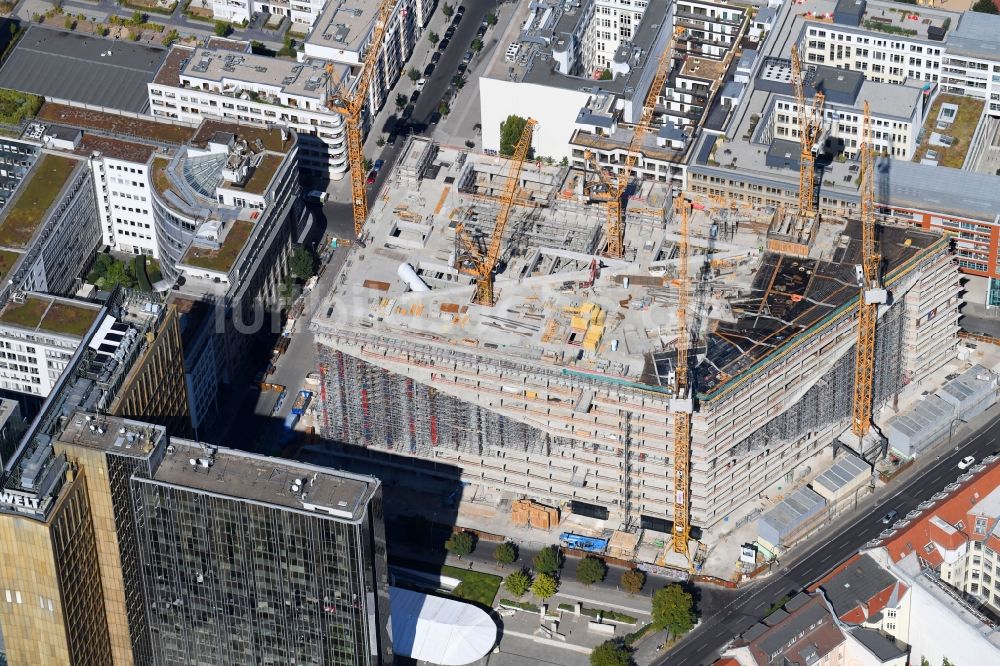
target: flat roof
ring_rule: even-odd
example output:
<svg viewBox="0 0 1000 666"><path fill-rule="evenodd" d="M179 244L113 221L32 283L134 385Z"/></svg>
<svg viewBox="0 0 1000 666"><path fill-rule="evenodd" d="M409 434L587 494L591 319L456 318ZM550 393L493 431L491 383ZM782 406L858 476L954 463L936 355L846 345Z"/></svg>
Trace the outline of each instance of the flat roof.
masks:
<svg viewBox="0 0 1000 666"><path fill-rule="evenodd" d="M230 270L242 251L250 237L254 227L253 223L246 220L235 220L229 229L219 249L208 249L191 244L179 263L189 266L217 272L226 273Z"/></svg>
<svg viewBox="0 0 1000 666"><path fill-rule="evenodd" d="M323 518L335 518L356 523L364 517L369 502L381 483L373 477L225 448L210 447L188 440L171 438L170 445L151 479L141 480L230 498L237 501L248 501L307 513ZM190 463L191 459L211 461L209 467Z"/></svg>
<svg viewBox="0 0 1000 666"><path fill-rule="evenodd" d="M213 82L222 86L221 94L229 94L236 97L241 89L259 86L279 89L282 93L325 101L328 90L336 89L348 75L351 69L344 65L332 64L324 60L306 58L302 62L223 50L197 48L178 63L180 67L178 77L181 86L189 80ZM323 111L327 108L321 104L314 111Z"/></svg>
<svg viewBox="0 0 1000 666"><path fill-rule="evenodd" d="M22 257L22 252L3 249L0 249L0 279L8 275L17 262Z"/></svg>
<svg viewBox="0 0 1000 666"><path fill-rule="evenodd" d="M98 152L105 156L136 163L146 163L152 155L157 152L157 148L150 144L146 144L110 137L89 133L84 133L77 148L76 152L82 156L91 156L94 152Z"/></svg>
<svg viewBox="0 0 1000 666"><path fill-rule="evenodd" d="M114 416L75 412L58 438L59 442L82 447L131 457L146 458L159 441L166 436L163 427L139 421Z"/></svg>
<svg viewBox="0 0 1000 666"><path fill-rule="evenodd" d="M0 246L8 248L21 249L26 248L51 207L57 200L59 194L81 161L77 158L48 153L44 153L32 168L15 192L16 198L3 210L3 217L0 221Z"/></svg>
<svg viewBox="0 0 1000 666"><path fill-rule="evenodd" d="M880 160L879 165L880 177L888 180L889 186L888 202L891 206L927 210L973 219L994 222L1000 214L1000 176L944 167L897 160Z"/></svg>
<svg viewBox="0 0 1000 666"><path fill-rule="evenodd" d="M76 107L50 102L45 102L37 115L38 120L98 131L114 135L180 145L190 140L197 129L191 125L177 122L161 122L151 118L138 118Z"/></svg>
<svg viewBox="0 0 1000 666"><path fill-rule="evenodd" d="M316 21L312 30L307 38L307 43L338 50L358 52L373 29L380 3L357 0L328 0Z"/></svg>
<svg viewBox="0 0 1000 666"><path fill-rule="evenodd" d="M41 331L79 338L83 337L93 324L102 308L98 305L75 300L34 293L30 293L21 304L10 298L0 312L0 323L30 330Z"/></svg>
<svg viewBox="0 0 1000 666"><path fill-rule="evenodd" d="M1000 15L994 15L972 11L967 11L962 14L957 26L950 34L947 41L947 50L950 55L959 55L995 60L1000 59L1000 45L996 36L1000 33Z"/></svg>
<svg viewBox="0 0 1000 666"><path fill-rule="evenodd" d="M865 461L845 449L841 451L834 465L818 476L812 483L814 487L821 486L830 492L834 493L853 482L861 476L871 476L871 466Z"/></svg>
<svg viewBox="0 0 1000 666"><path fill-rule="evenodd" d="M286 154L295 144L295 140L290 132L283 133L280 128L268 128L252 125L240 124L230 121L209 119L203 122L189 142L202 148L219 133L230 133L245 139L252 144L260 140L265 150L277 153Z"/></svg>
<svg viewBox="0 0 1000 666"><path fill-rule="evenodd" d="M108 40L80 33L49 29L31 24L26 33L13 49L0 71L0 86L45 96L140 113L148 107L147 83L152 80L167 52L163 49L120 40Z"/></svg>

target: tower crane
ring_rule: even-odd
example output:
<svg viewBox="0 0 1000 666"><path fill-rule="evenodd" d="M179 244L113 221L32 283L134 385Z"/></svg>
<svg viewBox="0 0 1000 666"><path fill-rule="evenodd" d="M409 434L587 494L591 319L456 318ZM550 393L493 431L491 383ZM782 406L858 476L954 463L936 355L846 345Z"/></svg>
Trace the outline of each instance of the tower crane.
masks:
<svg viewBox="0 0 1000 666"><path fill-rule="evenodd" d="M679 269L679 297L677 311L676 363L674 393L670 403L674 427L674 465L674 490L673 513L674 524L672 542L674 552L688 556L689 514L691 416L693 409L693 397L688 375L690 341L687 320L687 313L689 298L689 272L688 268L689 248L688 238L690 203L681 194L674 200L675 212L680 218Z"/></svg>
<svg viewBox="0 0 1000 666"><path fill-rule="evenodd" d="M665 85L670 68L676 38L672 37L670 41L659 57L653 79L644 101L639 122L635 126L623 168L617 176L617 181L612 184L606 212L607 216L607 230L608 242L606 250L607 257L622 258L624 251L624 213L623 198L631 178L631 174L636 165L644 136L650 128L658 98Z"/></svg>
<svg viewBox="0 0 1000 666"><path fill-rule="evenodd" d="M862 262L858 269L860 293L858 305L858 336L856 344L855 375L852 417L852 430L862 444L872 425L874 369L877 316L877 306L887 302L887 291L882 287L879 273L881 258L876 246L875 233L875 203L874 188L875 173L869 104L865 101L864 106L861 151L861 189ZM863 452L863 444L858 449Z"/></svg>
<svg viewBox="0 0 1000 666"><path fill-rule="evenodd" d="M360 237L368 212L368 207L364 168L362 132L362 114L388 25L389 16L397 0L381 0L357 82L353 92L345 89L340 89L328 98L327 104L330 109L341 115L345 123L348 142L348 154L352 194L352 205L355 235ZM328 64L326 70L332 77L334 64Z"/></svg>
<svg viewBox="0 0 1000 666"><path fill-rule="evenodd" d="M815 213L814 209L818 200L815 179L815 159L821 149L822 119L825 96L822 91L816 91L811 106L807 107L804 90L804 79L797 45L793 44L791 50L791 76L798 113L798 121L800 148L799 214L812 217Z"/></svg>
<svg viewBox="0 0 1000 666"><path fill-rule="evenodd" d="M521 169L531 146L533 131L537 123L534 119L529 118L525 124L511 159L510 173L502 196L494 230L485 254L481 252L467 237L461 224L456 227L456 234L467 253L459 260L459 270L476 278L477 284L473 300L475 304L491 307L495 304L494 293L494 274L499 260L503 235L514 204Z"/></svg>

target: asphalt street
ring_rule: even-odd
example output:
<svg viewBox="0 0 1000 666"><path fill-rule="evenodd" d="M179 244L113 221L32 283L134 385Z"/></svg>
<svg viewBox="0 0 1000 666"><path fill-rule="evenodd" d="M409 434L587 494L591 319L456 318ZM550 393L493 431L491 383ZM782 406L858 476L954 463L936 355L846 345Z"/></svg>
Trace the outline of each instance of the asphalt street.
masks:
<svg viewBox="0 0 1000 666"><path fill-rule="evenodd" d="M937 457L934 463L918 472L898 487L891 484L875 496L868 508L848 525L842 526L830 538L818 539L819 543L798 556L791 552L794 562L784 561L782 570L758 584L744 589L734 598L714 612L701 610L703 621L670 652L652 663L667 666L706 666L714 661L724 645L761 618L770 606L787 593L800 590L849 558L886 528L880 519L893 509L903 516L960 476L957 464L964 456L973 455L978 461L1000 447L1000 416L993 416L987 424L966 438L944 443L928 454Z"/></svg>

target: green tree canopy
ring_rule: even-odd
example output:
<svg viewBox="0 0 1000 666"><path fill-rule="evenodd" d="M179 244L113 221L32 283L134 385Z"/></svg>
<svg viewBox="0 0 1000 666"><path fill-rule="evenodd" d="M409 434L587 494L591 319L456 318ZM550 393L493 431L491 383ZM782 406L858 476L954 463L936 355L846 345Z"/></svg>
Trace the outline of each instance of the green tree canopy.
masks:
<svg viewBox="0 0 1000 666"><path fill-rule="evenodd" d="M629 666L632 662L630 649L620 640L614 639L605 642L599 645L591 652L590 659L591 666Z"/></svg>
<svg viewBox="0 0 1000 666"><path fill-rule="evenodd" d="M533 565L536 571L543 574L555 575L562 566L562 558L557 546L549 546L538 552L533 559Z"/></svg>
<svg viewBox="0 0 1000 666"><path fill-rule="evenodd" d="M591 555L584 558L579 564L576 571L576 577L579 582L589 585L604 579L607 573L607 567L603 560L597 557Z"/></svg>
<svg viewBox="0 0 1000 666"><path fill-rule="evenodd" d="M289 269L293 276L301 280L305 280L311 277L315 274L315 259L312 254L304 247L300 245L296 245L293 249L292 254L289 260Z"/></svg>
<svg viewBox="0 0 1000 666"><path fill-rule="evenodd" d="M543 601L555 595L558 589L558 582L553 576L541 573L536 576L531 586L531 590L534 595Z"/></svg>
<svg viewBox="0 0 1000 666"><path fill-rule="evenodd" d="M438 34L432 31L429 31L428 36L429 41L432 45L436 45L440 38Z"/></svg>
<svg viewBox="0 0 1000 666"><path fill-rule="evenodd" d="M518 549L512 542L503 542L497 546L494 553L494 557L497 562L502 565L506 565L511 564L516 561L518 554Z"/></svg>
<svg viewBox="0 0 1000 666"><path fill-rule="evenodd" d="M523 569L514 572L507 576L504 582L504 587L512 594L518 597L523 596L531 586L532 582L532 577Z"/></svg>
<svg viewBox="0 0 1000 666"><path fill-rule="evenodd" d="M228 22L222 21L216 21L214 25L214 33L216 36L223 37L227 36L232 30L231 26Z"/></svg>
<svg viewBox="0 0 1000 666"><path fill-rule="evenodd" d="M496 14L492 12L488 12L485 18L488 26L494 26L497 22L497 18Z"/></svg>
<svg viewBox="0 0 1000 666"><path fill-rule="evenodd" d="M475 38L470 44L470 49L476 53L480 52L483 47L483 42L479 38Z"/></svg>
<svg viewBox="0 0 1000 666"><path fill-rule="evenodd" d="M444 545L448 552L459 557L461 557L469 554L474 550L475 542L472 534L468 532L462 531L453 534Z"/></svg>
<svg viewBox="0 0 1000 666"><path fill-rule="evenodd" d="M998 9L992 0L977 0L972 6L972 11L983 13L994 14L998 14Z"/></svg>
<svg viewBox="0 0 1000 666"><path fill-rule="evenodd" d="M638 594L642 589L645 583L646 577L645 573L637 569L631 569L622 573L620 581L621 588L630 594Z"/></svg>
<svg viewBox="0 0 1000 666"><path fill-rule="evenodd" d="M421 72L414 67L411 67L407 72L408 78L413 82L418 81L421 77Z"/></svg>
<svg viewBox="0 0 1000 666"><path fill-rule="evenodd" d="M501 123L500 132L500 154L506 156L512 156L527 122L527 119L513 114L508 116L506 120Z"/></svg>
<svg viewBox="0 0 1000 666"><path fill-rule="evenodd" d="M674 636L679 636L689 631L693 628L696 618L693 607L693 599L690 593L678 584L672 584L655 591L652 600L652 614L654 627L658 630L668 629Z"/></svg>
<svg viewBox="0 0 1000 666"><path fill-rule="evenodd" d="M446 2L443 6L442 11L445 17L451 17L454 13L454 7Z"/></svg>

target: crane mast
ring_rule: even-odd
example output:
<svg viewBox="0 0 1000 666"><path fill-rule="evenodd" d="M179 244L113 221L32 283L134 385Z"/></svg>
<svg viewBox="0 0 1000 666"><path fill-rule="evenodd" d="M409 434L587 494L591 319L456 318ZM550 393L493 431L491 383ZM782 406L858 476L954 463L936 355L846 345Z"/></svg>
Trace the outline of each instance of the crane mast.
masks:
<svg viewBox="0 0 1000 666"><path fill-rule="evenodd" d="M352 206L355 236L360 237L368 212L368 207L364 168L363 145L361 117L388 25L389 16L397 0L382 0L377 13L371 38L368 44L356 87L353 92L341 90L330 97L327 103L329 108L341 115L345 123L348 142L348 156L352 194ZM326 69L332 77L333 65L329 64Z"/></svg>
<svg viewBox="0 0 1000 666"><path fill-rule="evenodd" d="M638 160L640 148L646 132L650 129L658 97L664 88L670 69L671 59L674 47L674 37L670 41L659 57L653 79L644 101L639 123L635 125L623 168L612 185L606 212L607 216L607 242L606 255L611 258L622 258L624 251L624 212L623 199L634 169Z"/></svg>
<svg viewBox="0 0 1000 666"><path fill-rule="evenodd" d="M673 512L674 526L672 542L674 552L688 555L689 515L691 416L693 409L693 398L688 376L690 337L687 322L687 314L689 299L689 271L688 267L689 247L689 204L681 193L675 200L675 213L680 220L679 264L678 268L679 290L677 317L676 361L674 395L671 401L674 430L674 491Z"/></svg>
<svg viewBox="0 0 1000 666"><path fill-rule="evenodd" d="M865 100L864 107L861 151L861 193L862 259L859 273L861 282L858 306L858 336L856 345L855 376L852 418L852 431L862 443L872 425L873 395L875 349L878 304L887 302L887 293L882 287L879 273L881 258L877 250L875 235L875 210L874 183L875 173L869 104Z"/></svg>
<svg viewBox="0 0 1000 666"><path fill-rule="evenodd" d="M791 48L791 76L797 108L800 148L799 215L813 216L817 201L815 182L815 157L818 152L822 126L822 116L825 99L824 93L820 91L815 92L811 106L807 107L804 90L804 79L797 45L793 44Z"/></svg>
<svg viewBox="0 0 1000 666"><path fill-rule="evenodd" d="M504 232L515 202L520 173L531 146L533 131L538 121L529 118L526 122L514 151L511 161L510 171L500 203L500 209L496 219L495 227L485 254L481 254L465 235L463 224L456 227L456 233L468 256L471 266L464 266L459 257L459 267L462 272L473 275L478 280L473 300L475 304L491 307L495 304L494 283L494 274L499 260Z"/></svg>

